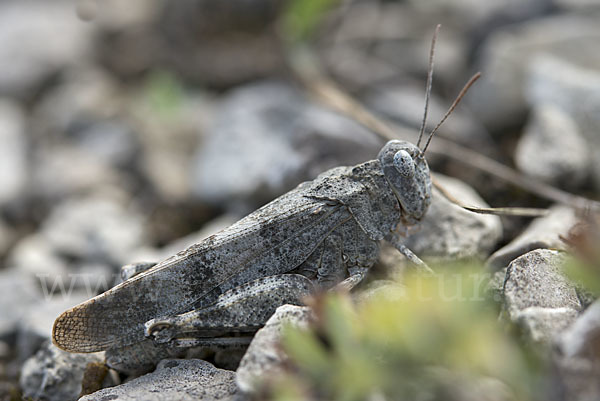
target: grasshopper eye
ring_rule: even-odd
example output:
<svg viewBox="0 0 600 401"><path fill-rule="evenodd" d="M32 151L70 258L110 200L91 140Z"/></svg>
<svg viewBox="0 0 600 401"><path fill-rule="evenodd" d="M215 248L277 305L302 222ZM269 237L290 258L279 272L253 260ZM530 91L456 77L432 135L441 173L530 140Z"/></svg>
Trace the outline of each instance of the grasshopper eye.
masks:
<svg viewBox="0 0 600 401"><path fill-rule="evenodd" d="M415 164L413 159L407 151L403 150L399 150L399 151L395 153L393 160L394 166L401 175L405 177L410 177L414 176L415 172Z"/></svg>

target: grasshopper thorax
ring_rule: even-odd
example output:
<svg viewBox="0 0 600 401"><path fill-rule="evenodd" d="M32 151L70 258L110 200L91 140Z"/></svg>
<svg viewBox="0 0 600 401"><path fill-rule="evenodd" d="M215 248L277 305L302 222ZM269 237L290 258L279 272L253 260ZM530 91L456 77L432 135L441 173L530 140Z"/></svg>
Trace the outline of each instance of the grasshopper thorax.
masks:
<svg viewBox="0 0 600 401"><path fill-rule="evenodd" d="M431 202L431 179L428 165L420 149L411 143L398 140L391 140L383 147L378 156L385 177L400 204L403 224L408 225L413 225L419 222L425 214Z"/></svg>

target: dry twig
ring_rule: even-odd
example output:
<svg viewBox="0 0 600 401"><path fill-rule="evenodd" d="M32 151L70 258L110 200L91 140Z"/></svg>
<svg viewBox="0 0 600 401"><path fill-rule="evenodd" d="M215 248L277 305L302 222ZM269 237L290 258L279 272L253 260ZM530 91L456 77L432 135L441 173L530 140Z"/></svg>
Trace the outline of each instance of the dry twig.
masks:
<svg viewBox="0 0 600 401"><path fill-rule="evenodd" d="M348 116L386 140L402 138L409 139L414 142L417 138L417 133L389 122L373 114L321 73L315 60L307 50L297 50L290 59L290 64L295 73L310 92L322 102L339 112ZM567 192L547 184L535 178L529 177L482 154L444 138L438 137L429 148L430 152L447 157L493 176L542 198L583 210L588 210L600 212L600 202ZM540 215L540 209L524 210L527 208L499 208L493 213L500 214L534 216ZM483 209L477 212L490 213L495 209ZM468 210L475 211L477 208L460 205Z"/></svg>

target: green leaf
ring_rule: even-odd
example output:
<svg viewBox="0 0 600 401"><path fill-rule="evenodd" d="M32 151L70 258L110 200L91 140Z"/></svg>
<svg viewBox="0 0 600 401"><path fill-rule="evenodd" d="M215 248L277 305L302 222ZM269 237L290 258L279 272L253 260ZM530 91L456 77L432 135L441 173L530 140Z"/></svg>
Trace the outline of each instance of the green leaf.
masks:
<svg viewBox="0 0 600 401"><path fill-rule="evenodd" d="M283 16L283 30L286 37L290 42L295 42L307 40L311 35L324 16L339 0L291 0Z"/></svg>

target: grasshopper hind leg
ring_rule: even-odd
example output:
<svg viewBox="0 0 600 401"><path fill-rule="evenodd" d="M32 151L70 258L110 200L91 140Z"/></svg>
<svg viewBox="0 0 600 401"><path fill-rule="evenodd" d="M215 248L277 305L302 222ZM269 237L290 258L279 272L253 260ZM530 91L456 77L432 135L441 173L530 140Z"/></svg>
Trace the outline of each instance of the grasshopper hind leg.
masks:
<svg viewBox="0 0 600 401"><path fill-rule="evenodd" d="M305 298L314 292L314 286L308 278L297 274L283 274L259 279L232 289L219 296L215 304L175 316L149 320L145 325L145 335L160 344L171 344L183 347L224 345L247 344L251 335L266 323L269 318L279 306L286 304L302 305Z"/></svg>
<svg viewBox="0 0 600 401"><path fill-rule="evenodd" d="M315 250L307 260L292 272L305 276L317 284L320 289L329 289L347 277L347 270L345 264L343 252L343 242L342 237L338 234L332 233L322 241L321 245Z"/></svg>
<svg viewBox="0 0 600 401"><path fill-rule="evenodd" d="M307 276L316 283L320 289L327 290L345 289L349 291L361 282L376 259L378 249L376 243L360 237L361 232L351 225L347 225L336 232L331 233L304 263L293 272Z"/></svg>
<svg viewBox="0 0 600 401"><path fill-rule="evenodd" d="M176 358L183 357L186 350L172 346L166 346L163 344L156 344L152 341L147 339L140 342L127 346L109 348L105 353L106 363L109 367L121 372L131 375L139 375L147 372L153 369L160 360L167 358Z"/></svg>

